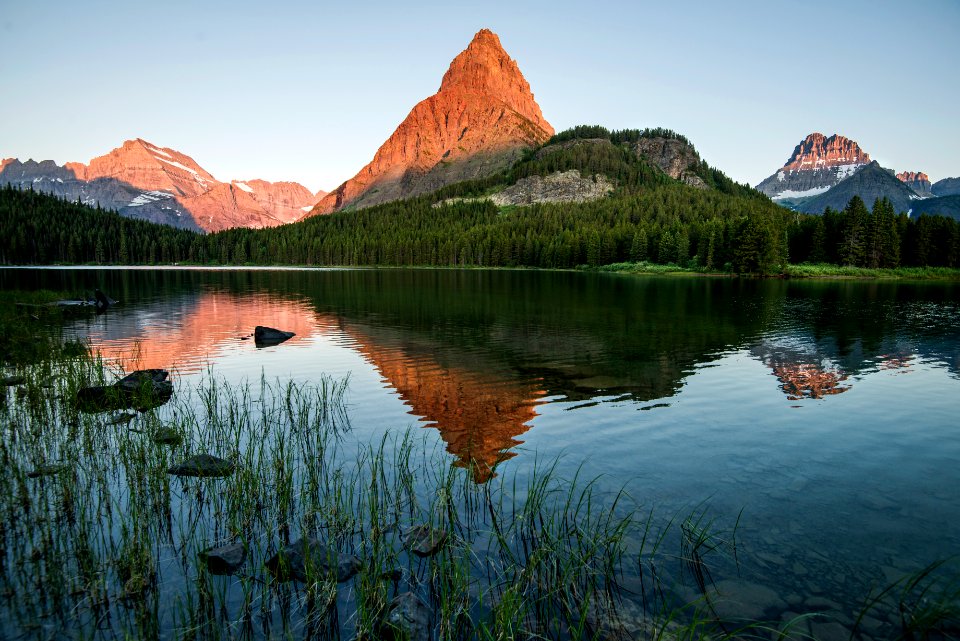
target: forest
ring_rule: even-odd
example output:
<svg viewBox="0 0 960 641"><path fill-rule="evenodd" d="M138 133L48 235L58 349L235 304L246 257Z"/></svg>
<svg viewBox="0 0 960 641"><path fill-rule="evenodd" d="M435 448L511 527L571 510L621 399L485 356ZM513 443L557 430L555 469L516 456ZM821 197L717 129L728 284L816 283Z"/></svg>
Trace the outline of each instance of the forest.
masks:
<svg viewBox="0 0 960 641"><path fill-rule="evenodd" d="M664 130L610 132L600 127L583 127L560 134L545 147L528 153L510 168L487 178L447 186L432 194L365 209L312 217L297 223L266 229L234 229L206 235L121 217L115 213L9 187L0 190L0 264L155 264L459 266L569 268L644 261L702 270L757 274L778 274L787 263L827 263L871 267L926 266L960 267L960 227L954 219L922 215L914 219L896 211L885 198L869 206L856 196L842 211L827 211L821 216L804 215L782 208L764 196L703 163L696 170L713 189L696 189L671 179L629 150L629 142L645 135L680 136ZM447 199L482 196L531 174L544 175L566 169L579 169L583 175L604 174L618 186L610 197L585 203L544 204L499 208L487 200L451 201Z"/></svg>

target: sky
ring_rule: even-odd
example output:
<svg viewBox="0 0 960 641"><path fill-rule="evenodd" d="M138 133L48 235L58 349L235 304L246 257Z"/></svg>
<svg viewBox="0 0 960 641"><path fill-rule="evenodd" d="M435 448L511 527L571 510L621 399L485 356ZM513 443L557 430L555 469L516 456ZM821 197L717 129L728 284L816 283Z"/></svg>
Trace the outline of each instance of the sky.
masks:
<svg viewBox="0 0 960 641"><path fill-rule="evenodd" d="M810 132L847 135L886 168L926 172L933 180L960 175L960 36L960 1L766 0L762 2L633 1L469 2L219 2L86 2L50 0L41 4L4 2L0 9L0 156L86 162L136 137L186 153L218 179L297 180L312 190L333 189L364 166L416 103L436 92L447 66L481 28L492 28L526 77L547 120L559 131L578 124L600 124L612 129L666 127L686 135L706 160L738 181L754 185L783 166L795 146Z"/></svg>

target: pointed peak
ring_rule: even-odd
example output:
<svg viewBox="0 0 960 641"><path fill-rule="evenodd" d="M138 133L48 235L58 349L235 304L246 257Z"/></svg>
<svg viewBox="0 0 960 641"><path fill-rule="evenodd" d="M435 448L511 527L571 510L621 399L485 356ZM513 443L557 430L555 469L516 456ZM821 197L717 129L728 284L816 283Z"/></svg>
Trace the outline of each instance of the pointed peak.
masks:
<svg viewBox="0 0 960 641"><path fill-rule="evenodd" d="M483 28L476 33L469 46L479 45L492 46L502 49L502 46L499 37L494 32L487 28Z"/></svg>

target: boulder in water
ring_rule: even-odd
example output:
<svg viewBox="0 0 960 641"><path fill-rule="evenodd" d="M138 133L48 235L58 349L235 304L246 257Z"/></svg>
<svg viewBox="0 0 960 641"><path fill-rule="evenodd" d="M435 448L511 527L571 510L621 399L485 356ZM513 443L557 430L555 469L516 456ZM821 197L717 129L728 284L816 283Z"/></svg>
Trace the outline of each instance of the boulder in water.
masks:
<svg viewBox="0 0 960 641"><path fill-rule="evenodd" d="M412 526L404 530L401 535L405 547L418 556L425 557L431 556L439 552L446 542L447 534L443 529L435 528L428 524L421 524Z"/></svg>
<svg viewBox="0 0 960 641"><path fill-rule="evenodd" d="M262 326L255 326L254 339L257 347L264 347L279 344L295 336L295 333Z"/></svg>
<svg viewBox="0 0 960 641"><path fill-rule="evenodd" d="M134 371L110 386L94 386L82 388L77 392L77 407L83 412L102 412L129 409L143 411L164 405L173 395L173 384L167 380L169 373L161 368Z"/></svg>
<svg viewBox="0 0 960 641"><path fill-rule="evenodd" d="M429 641L431 637L430 623L431 611L417 595L411 592L406 592L393 597L388 606L388 613L381 623L379 632L382 639L406 639L410 641Z"/></svg>
<svg viewBox="0 0 960 641"><path fill-rule="evenodd" d="M213 548L202 551L199 555L201 559L205 561L208 570L211 574L222 575L229 575L234 573L242 566L246 559L246 547L241 543L235 543Z"/></svg>
<svg viewBox="0 0 960 641"><path fill-rule="evenodd" d="M356 556L339 552L314 538L301 538L282 549L264 564L277 580L286 581L295 579L304 582L308 582L308 574L316 578L335 573L338 582L343 582L354 576L360 570L361 562Z"/></svg>
<svg viewBox="0 0 960 641"><path fill-rule="evenodd" d="M230 475L235 470L235 464L224 459L204 453L193 456L187 459L181 463L168 469L168 473L177 476L200 477L222 477Z"/></svg>

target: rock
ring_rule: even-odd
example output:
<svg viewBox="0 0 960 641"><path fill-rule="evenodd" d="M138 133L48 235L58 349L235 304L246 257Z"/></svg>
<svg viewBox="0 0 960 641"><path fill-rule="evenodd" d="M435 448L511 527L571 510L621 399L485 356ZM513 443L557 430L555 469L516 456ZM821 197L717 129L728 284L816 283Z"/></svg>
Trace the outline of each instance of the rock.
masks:
<svg viewBox="0 0 960 641"><path fill-rule="evenodd" d="M353 577L360 570L361 562L356 556L339 552L314 538L302 538L285 547L267 561L265 565L278 581L298 580L305 583L312 578L320 578L326 575L335 573L337 582L343 582Z"/></svg>
<svg viewBox="0 0 960 641"><path fill-rule="evenodd" d="M812 637L818 641L849 641L850 637L850 630L835 621L827 621L820 619L810 619L810 626Z"/></svg>
<svg viewBox="0 0 960 641"><path fill-rule="evenodd" d="M6 386L10 387L15 386L22 385L26 383L26 378L22 376L5 376L2 378L0 378L0 386Z"/></svg>
<svg viewBox="0 0 960 641"><path fill-rule="evenodd" d="M172 397L173 391L172 383L166 380L169 372L161 369L137 370L122 378L111 386L95 386L82 388L77 392L76 405L81 411L94 412L116 411L122 409L133 409L144 411L163 405Z"/></svg>
<svg viewBox="0 0 960 641"><path fill-rule="evenodd" d="M200 477L222 477L227 476L233 472L235 468L235 464L229 461L204 453L189 458L180 464L168 469L168 473L177 476Z"/></svg>
<svg viewBox="0 0 960 641"><path fill-rule="evenodd" d="M263 326L255 326L254 339L257 347L261 347L275 345L279 344L295 336L294 332L289 332Z"/></svg>
<svg viewBox="0 0 960 641"><path fill-rule="evenodd" d="M401 534L404 546L418 556L423 557L431 556L437 553L445 545L447 538L447 534L444 530L432 528L429 524L421 524L406 528Z"/></svg>
<svg viewBox="0 0 960 641"><path fill-rule="evenodd" d="M155 443L167 445L174 445L180 443L183 439L182 434L174 428L168 427L161 427L153 434L152 439Z"/></svg>
<svg viewBox="0 0 960 641"><path fill-rule="evenodd" d="M787 605L774 590L766 586L745 581L733 580L725 580L717 583L707 590L707 596L717 615L726 620L744 620L757 621L765 619L768 611L782 611L787 609Z"/></svg>
<svg viewBox="0 0 960 641"><path fill-rule="evenodd" d="M232 574L242 566L246 558L246 548L241 542L213 548L200 552L199 557L206 562L207 570L212 574L221 575L228 575Z"/></svg>
<svg viewBox="0 0 960 641"><path fill-rule="evenodd" d="M531 90L515 61L510 58L493 32L483 29L476 34L470 45L452 61L436 94L418 103L394 132L377 151L372 161L355 176L324 197L308 215L329 213L346 207L359 208L433 191L447 184L489 175L507 166L520 157L524 149L539 146L553 135L554 129L544 118Z"/></svg>
<svg viewBox="0 0 960 641"><path fill-rule="evenodd" d="M69 466L62 464L40 464L33 470L27 473L27 478L36 478L55 475L63 472L69 469Z"/></svg>
<svg viewBox="0 0 960 641"><path fill-rule="evenodd" d="M411 592L405 592L394 597L388 605L388 612L380 626L379 635L385 639L405 639L409 641L430 641L431 637L430 621L432 612L417 595Z"/></svg>

